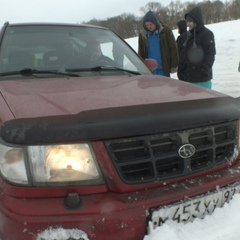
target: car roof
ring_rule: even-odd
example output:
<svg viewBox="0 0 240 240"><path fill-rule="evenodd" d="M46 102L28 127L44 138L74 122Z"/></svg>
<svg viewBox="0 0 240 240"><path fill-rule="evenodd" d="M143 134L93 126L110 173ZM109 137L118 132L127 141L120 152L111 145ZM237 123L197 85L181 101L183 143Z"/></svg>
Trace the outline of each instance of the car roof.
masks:
<svg viewBox="0 0 240 240"><path fill-rule="evenodd" d="M63 23L47 22L29 22L15 23L5 22L4 25L11 26L61 26L78 27L86 27L102 29L109 29L104 27L89 24L85 24L69 23Z"/></svg>

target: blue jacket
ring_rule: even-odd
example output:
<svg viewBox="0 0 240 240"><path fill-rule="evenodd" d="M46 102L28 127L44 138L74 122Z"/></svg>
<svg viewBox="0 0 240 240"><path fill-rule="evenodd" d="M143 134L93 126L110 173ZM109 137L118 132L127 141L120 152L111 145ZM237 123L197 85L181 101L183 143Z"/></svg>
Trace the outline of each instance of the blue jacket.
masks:
<svg viewBox="0 0 240 240"><path fill-rule="evenodd" d="M160 52L159 53L161 57L162 67L162 72L163 70L165 76L170 76L171 69L176 69L178 65L179 56L178 55L178 51L175 38L171 29L166 25L157 20L154 13L150 11L144 16L143 21L143 28L146 30L145 33L139 33L138 44L138 54L144 59L149 58L149 53L148 48L149 50L148 41L148 30L145 25L146 21L149 21L155 23L158 28L159 36L158 34L158 39L160 48Z"/></svg>

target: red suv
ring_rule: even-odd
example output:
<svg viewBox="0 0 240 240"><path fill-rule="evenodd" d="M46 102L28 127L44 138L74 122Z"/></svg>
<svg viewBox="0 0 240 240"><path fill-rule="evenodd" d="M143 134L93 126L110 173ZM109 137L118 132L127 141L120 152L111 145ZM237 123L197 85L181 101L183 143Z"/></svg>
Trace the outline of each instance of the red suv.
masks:
<svg viewBox="0 0 240 240"><path fill-rule="evenodd" d="M73 234L63 239L116 240L142 240L148 232L170 219L179 222L193 221L197 217L202 218L227 202L240 190L239 125L240 112L239 100L219 93L166 77L154 76L150 69L153 61L148 60L146 65L128 44L115 33L107 29L94 26L67 24L14 24L4 23L0 36L0 240L30 240L51 239L51 230L60 228ZM49 237L44 237L45 231L49 231ZM69 230L79 231L77 235Z"/></svg>

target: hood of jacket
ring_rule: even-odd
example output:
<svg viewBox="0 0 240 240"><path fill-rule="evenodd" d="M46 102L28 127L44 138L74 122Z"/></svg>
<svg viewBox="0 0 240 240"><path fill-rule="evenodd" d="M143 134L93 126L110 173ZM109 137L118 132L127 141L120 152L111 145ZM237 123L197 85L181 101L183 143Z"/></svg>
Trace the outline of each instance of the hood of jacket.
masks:
<svg viewBox="0 0 240 240"><path fill-rule="evenodd" d="M155 15L154 12L150 11L148 11L143 18L143 27L147 32L148 30L145 25L146 22L150 22L154 23L157 27L158 30L160 28L160 24Z"/></svg>
<svg viewBox="0 0 240 240"><path fill-rule="evenodd" d="M179 34L181 34L187 31L187 24L185 20L182 20L178 21L177 25L179 29L178 33L179 31Z"/></svg>
<svg viewBox="0 0 240 240"><path fill-rule="evenodd" d="M185 19L189 16L193 19L196 25L196 30L198 30L204 27L203 17L202 16L202 12L200 8L199 7L195 7L187 13L185 15Z"/></svg>

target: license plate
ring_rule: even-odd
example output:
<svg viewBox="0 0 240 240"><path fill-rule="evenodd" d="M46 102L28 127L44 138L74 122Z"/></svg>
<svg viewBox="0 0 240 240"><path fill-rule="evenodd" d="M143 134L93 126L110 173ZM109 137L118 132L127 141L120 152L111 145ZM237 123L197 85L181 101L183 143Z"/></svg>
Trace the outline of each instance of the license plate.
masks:
<svg viewBox="0 0 240 240"><path fill-rule="evenodd" d="M184 222L186 223L192 221L196 218L203 218L207 215L212 214L214 210L218 207L222 207L224 204L229 202L236 193L240 193L240 185L235 185L229 187L212 192L208 194L185 200L176 203L172 205L161 207L152 211L148 228L149 233L154 229L159 226L160 226L168 220L171 220L179 223Z"/></svg>

